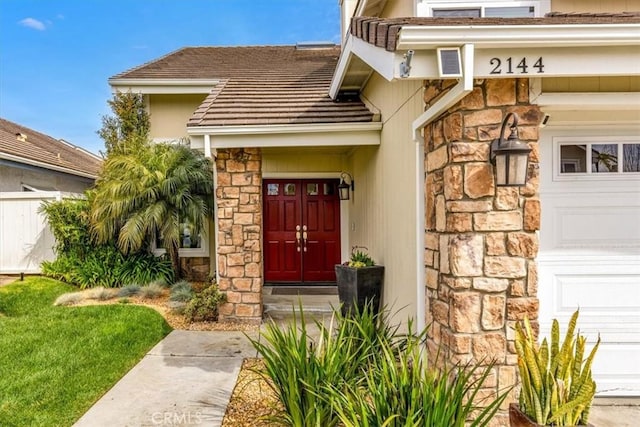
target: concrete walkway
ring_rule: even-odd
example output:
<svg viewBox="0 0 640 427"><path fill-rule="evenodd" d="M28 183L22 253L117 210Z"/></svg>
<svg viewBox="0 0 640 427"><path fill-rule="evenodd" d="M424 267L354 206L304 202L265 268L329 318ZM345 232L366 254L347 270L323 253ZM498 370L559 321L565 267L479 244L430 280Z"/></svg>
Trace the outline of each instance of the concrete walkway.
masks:
<svg viewBox="0 0 640 427"><path fill-rule="evenodd" d="M208 332L175 330L159 343L85 414L74 426L81 427L197 426L216 427L220 426L237 379L243 359L258 356L250 342L242 332L236 331L225 332L221 331ZM590 421L595 427L630 427L640 425L640 399L595 399ZM264 296L265 312L278 322L287 322L292 308L299 304L300 296L273 295L269 292ZM331 313L331 306L337 306L337 296L306 295L302 298L308 318L323 318ZM257 337L258 332L251 332L251 337Z"/></svg>
<svg viewBox="0 0 640 427"><path fill-rule="evenodd" d="M147 426L220 426L244 358L257 356L249 340L239 331L224 332L218 331L212 332L175 330L159 343L85 414L74 426L80 427Z"/></svg>

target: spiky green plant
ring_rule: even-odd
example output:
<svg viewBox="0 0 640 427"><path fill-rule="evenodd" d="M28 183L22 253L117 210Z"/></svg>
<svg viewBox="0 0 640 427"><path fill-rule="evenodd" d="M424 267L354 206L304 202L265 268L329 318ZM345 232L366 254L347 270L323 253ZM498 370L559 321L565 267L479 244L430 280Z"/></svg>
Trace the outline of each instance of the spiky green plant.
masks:
<svg viewBox="0 0 640 427"><path fill-rule="evenodd" d="M393 329L387 327L382 314L375 314L372 309L372 305L368 304L365 309L354 314L354 318L345 318L336 310L327 325L320 321L308 322L315 325L310 329L301 306L297 312L293 310L293 320L285 326L269 321L258 339L249 338L264 361L266 371L258 373L265 376L282 405L283 410L270 419L273 423L299 427L329 427L338 425L339 420L334 403L326 398L324 391L330 383L337 387L357 381L367 369L377 349L381 348L383 342L393 339L394 334Z"/></svg>
<svg viewBox="0 0 640 427"><path fill-rule="evenodd" d="M587 424L590 409L596 390L596 384L592 377L591 366L600 342L600 336L588 356L584 359L586 340L584 336L575 333L579 310L576 310L570 319L564 340L560 344L560 330L558 321L554 319L552 325L550 346L546 338L538 345L528 318L516 324L516 335L515 344L518 357L518 366L522 384L519 399L520 410L537 423L543 425L570 426Z"/></svg>
<svg viewBox="0 0 640 427"><path fill-rule="evenodd" d="M409 333L401 338L403 345L401 349L389 346L394 341L386 340L382 341L372 362L359 381L354 384L339 385L329 384L326 390L326 399L332 401L341 423L346 427L370 427L377 426L400 427L437 426L458 427L470 426L478 427L487 425L506 397L509 390L504 391L490 400L479 402L479 393L493 367L492 363L486 366L469 364L463 365L447 366L441 369L436 369L428 363L424 351L426 330L419 334ZM487 405L480 409L479 404ZM408 328L411 332L411 321Z"/></svg>

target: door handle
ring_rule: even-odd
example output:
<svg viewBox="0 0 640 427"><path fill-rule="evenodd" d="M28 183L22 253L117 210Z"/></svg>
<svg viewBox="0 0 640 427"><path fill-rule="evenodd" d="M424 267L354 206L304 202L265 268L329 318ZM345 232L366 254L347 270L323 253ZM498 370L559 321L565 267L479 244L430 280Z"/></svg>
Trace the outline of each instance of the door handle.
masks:
<svg viewBox="0 0 640 427"><path fill-rule="evenodd" d="M307 252L307 236L308 238L307 230L307 226L305 225L303 225L303 231L302 235L303 239L303 245L304 243L303 250L305 252Z"/></svg>
<svg viewBox="0 0 640 427"><path fill-rule="evenodd" d="M300 229L300 225L296 225L296 234L297 248L297 252L299 252L301 251L300 240L301 236Z"/></svg>

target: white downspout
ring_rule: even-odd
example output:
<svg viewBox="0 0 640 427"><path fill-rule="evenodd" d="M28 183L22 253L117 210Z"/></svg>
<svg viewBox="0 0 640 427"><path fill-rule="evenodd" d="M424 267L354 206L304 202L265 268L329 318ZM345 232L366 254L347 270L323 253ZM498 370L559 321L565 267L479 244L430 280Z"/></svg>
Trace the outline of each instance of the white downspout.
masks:
<svg viewBox="0 0 640 427"><path fill-rule="evenodd" d="M215 155L217 155L217 151L212 158L211 142L209 134L204 134L204 153L205 157L213 160L213 181L214 185L213 187L214 209L214 247L210 249L214 250L214 260L215 276L216 283L219 283L220 281L218 269L218 223L217 200L216 194L217 172L217 168L215 162Z"/></svg>
<svg viewBox="0 0 640 427"><path fill-rule="evenodd" d="M463 76L459 83L423 113L412 123L412 127L416 149L416 194L423 194L423 197L419 197L416 204L416 237L417 301L417 314L416 325L418 331L422 331L426 325L426 290L424 265L425 237L425 178L424 157L425 153L422 129L428 124L463 98L473 90L474 44L465 44L462 49L463 59Z"/></svg>

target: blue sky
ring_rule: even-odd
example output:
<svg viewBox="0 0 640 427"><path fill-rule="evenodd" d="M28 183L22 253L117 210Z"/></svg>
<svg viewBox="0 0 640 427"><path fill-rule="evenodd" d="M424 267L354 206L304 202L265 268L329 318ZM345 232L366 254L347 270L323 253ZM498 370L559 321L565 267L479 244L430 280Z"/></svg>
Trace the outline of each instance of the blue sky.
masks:
<svg viewBox="0 0 640 427"><path fill-rule="evenodd" d="M0 117L23 125L57 138L61 138L96 153L104 149L102 141L95 132L101 127L101 116L111 113L106 102L112 95L106 79L111 76L185 46L284 45L304 41L329 41L340 43L339 0L20 0L0 0Z"/></svg>

